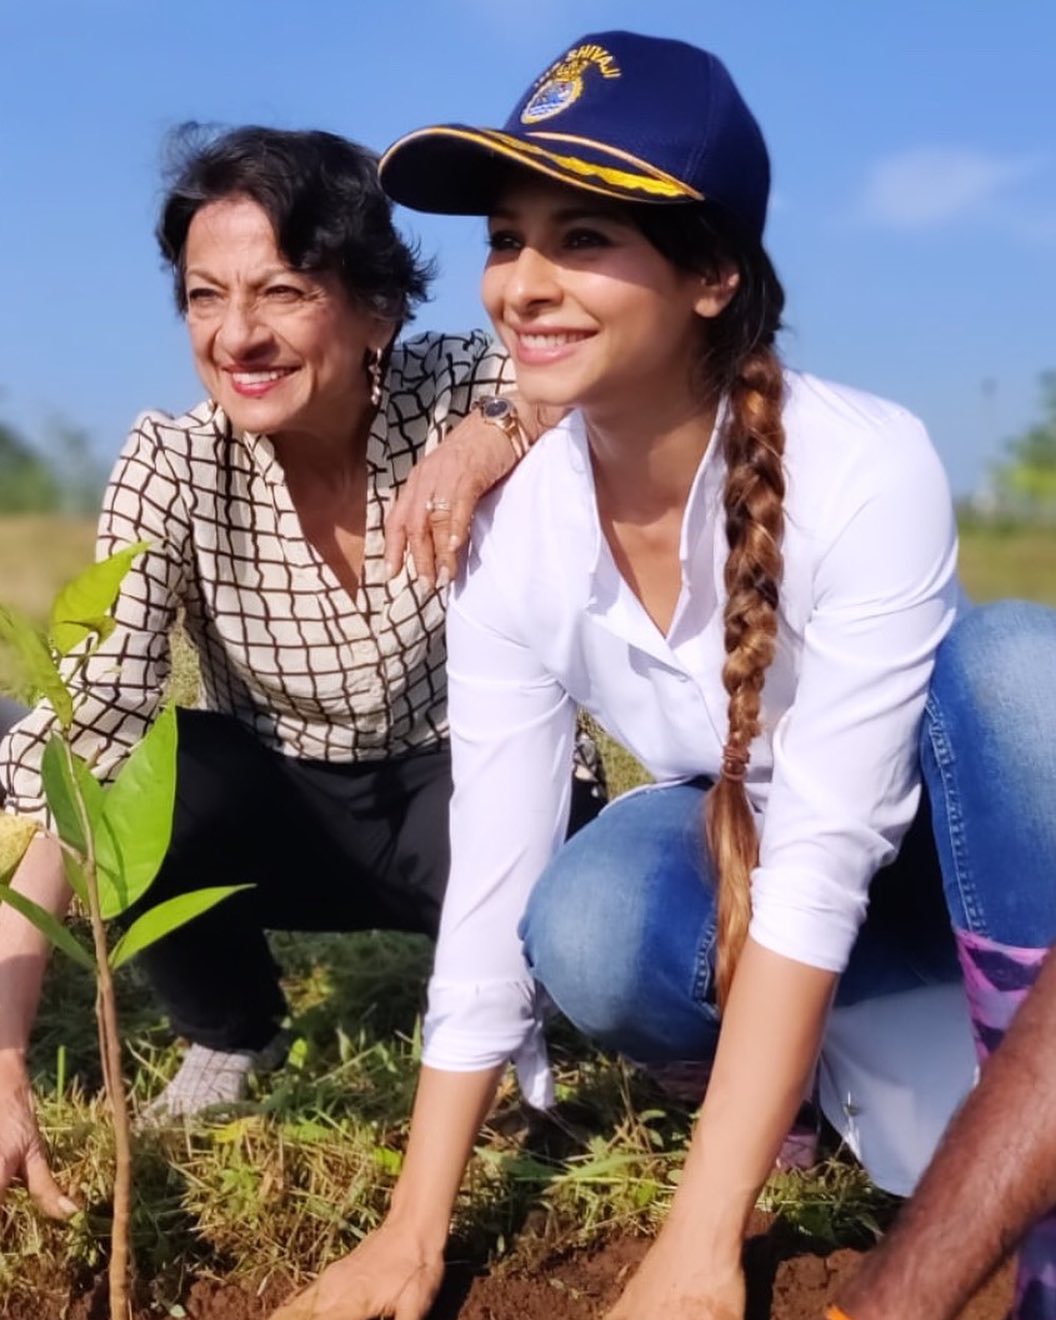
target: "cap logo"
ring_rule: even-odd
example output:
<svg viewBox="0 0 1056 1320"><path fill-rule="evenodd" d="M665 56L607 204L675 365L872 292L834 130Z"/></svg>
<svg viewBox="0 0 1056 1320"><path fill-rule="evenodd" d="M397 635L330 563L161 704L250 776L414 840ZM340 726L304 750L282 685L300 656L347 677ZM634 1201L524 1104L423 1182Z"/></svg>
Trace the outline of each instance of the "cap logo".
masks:
<svg viewBox="0 0 1056 1320"><path fill-rule="evenodd" d="M533 124L557 115L580 98L584 89L584 75L592 66L605 78L618 78L622 74L613 56L598 44L586 44L573 49L548 69L537 82L536 89L522 112L521 123Z"/></svg>

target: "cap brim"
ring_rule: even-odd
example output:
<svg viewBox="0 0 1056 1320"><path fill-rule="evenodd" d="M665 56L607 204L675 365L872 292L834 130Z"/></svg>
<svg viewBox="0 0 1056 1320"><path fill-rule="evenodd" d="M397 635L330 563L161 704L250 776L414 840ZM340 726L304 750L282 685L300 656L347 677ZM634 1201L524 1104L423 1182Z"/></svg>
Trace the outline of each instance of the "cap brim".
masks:
<svg viewBox="0 0 1056 1320"><path fill-rule="evenodd" d="M534 133L531 141L500 130L450 124L422 128L399 139L383 156L380 163L381 182L389 196L400 204L419 211L444 214L485 215L493 208L497 191L513 164L582 190L626 201L666 203L704 200L700 193L643 161L590 140L547 133Z"/></svg>

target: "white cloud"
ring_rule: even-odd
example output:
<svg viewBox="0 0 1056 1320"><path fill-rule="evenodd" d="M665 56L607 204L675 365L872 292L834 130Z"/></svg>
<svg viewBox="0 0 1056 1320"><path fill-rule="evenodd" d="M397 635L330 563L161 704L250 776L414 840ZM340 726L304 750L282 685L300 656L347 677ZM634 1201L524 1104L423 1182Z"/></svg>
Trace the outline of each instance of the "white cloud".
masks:
<svg viewBox="0 0 1056 1320"><path fill-rule="evenodd" d="M999 208L1015 185L1037 173L1046 163L1037 157L1007 157L966 148L932 147L922 146L882 157L870 167L855 210L859 218L869 223L906 230L937 227L969 216L991 216L995 206Z"/></svg>

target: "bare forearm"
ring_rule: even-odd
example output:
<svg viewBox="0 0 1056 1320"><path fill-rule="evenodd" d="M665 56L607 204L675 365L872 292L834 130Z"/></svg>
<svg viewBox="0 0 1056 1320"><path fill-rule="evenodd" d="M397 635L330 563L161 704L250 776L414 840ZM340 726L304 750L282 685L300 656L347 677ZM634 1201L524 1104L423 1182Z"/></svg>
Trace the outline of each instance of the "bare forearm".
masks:
<svg viewBox="0 0 1056 1320"><path fill-rule="evenodd" d="M445 1072L423 1066L416 1097L404 1166L392 1200L389 1221L403 1226L440 1251L446 1239L454 1201L479 1130L494 1099L502 1067L471 1073Z"/></svg>
<svg viewBox="0 0 1056 1320"><path fill-rule="evenodd" d="M1032 1222L1056 1203L1056 959L1050 957L1003 1043L985 1067L980 1084L951 1125L920 1185L882 1245L867 1259L839 1303L854 1320L943 1320L958 1315L969 1298L1015 1245Z"/></svg>
<svg viewBox="0 0 1056 1320"><path fill-rule="evenodd" d="M24 1052L37 1010L50 947L46 938L8 904L0 903L0 1051ZM55 841L39 834L31 844L12 882L13 887L58 917L64 916L72 896L63 874L60 851Z"/></svg>
<svg viewBox="0 0 1056 1320"><path fill-rule="evenodd" d="M749 940L741 959L724 1015L714 1067L671 1218L673 1230L683 1227L702 1245L705 1241L722 1254L738 1253L750 1213L801 1102L817 1055L835 976L776 955Z"/></svg>

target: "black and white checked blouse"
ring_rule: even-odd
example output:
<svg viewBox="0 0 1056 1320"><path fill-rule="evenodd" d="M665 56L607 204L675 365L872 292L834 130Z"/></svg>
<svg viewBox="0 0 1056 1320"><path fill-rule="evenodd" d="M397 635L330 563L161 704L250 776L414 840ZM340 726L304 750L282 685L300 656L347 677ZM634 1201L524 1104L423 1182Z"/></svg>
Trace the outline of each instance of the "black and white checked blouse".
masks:
<svg viewBox="0 0 1056 1320"><path fill-rule="evenodd" d="M76 705L77 747L104 779L112 776L159 709L170 673L170 630L182 606L186 631L200 659L203 706L234 716L270 747L297 758L336 761L380 759L433 744L447 736L443 597L405 569L387 583L383 563L383 518L417 459L439 442L447 425L465 416L475 398L513 383L508 361L486 334L477 331L464 336L419 335L395 348L367 448L368 486L364 560L358 592L352 599L305 536L268 437L238 433L218 407L207 403L176 419L155 411L141 415L128 437L106 490L97 543L98 558L141 539L152 543L127 576L114 614L120 626L86 666ZM33 710L0 744L0 786L7 810L42 815L39 762L54 717L46 703Z"/></svg>

